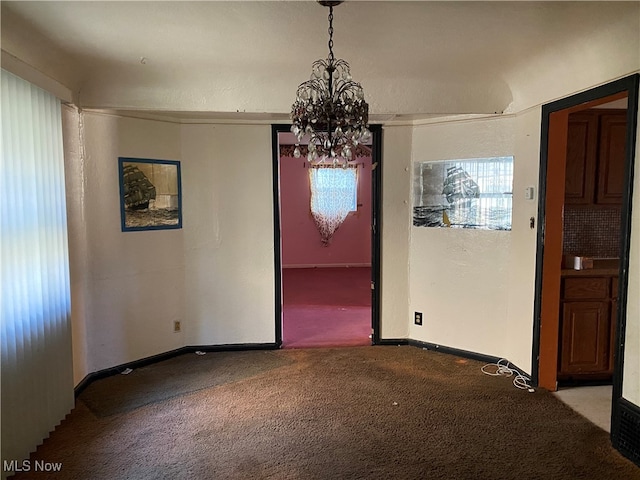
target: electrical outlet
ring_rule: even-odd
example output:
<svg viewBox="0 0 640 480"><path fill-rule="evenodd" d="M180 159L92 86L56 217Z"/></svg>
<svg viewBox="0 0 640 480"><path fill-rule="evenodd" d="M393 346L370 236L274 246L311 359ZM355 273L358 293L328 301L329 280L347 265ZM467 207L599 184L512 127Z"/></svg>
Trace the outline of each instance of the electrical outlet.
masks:
<svg viewBox="0 0 640 480"><path fill-rule="evenodd" d="M181 331L181 321L174 321L174 332L177 333Z"/></svg>
<svg viewBox="0 0 640 480"><path fill-rule="evenodd" d="M422 325L423 316L422 312L415 312L414 317L414 321L415 325Z"/></svg>

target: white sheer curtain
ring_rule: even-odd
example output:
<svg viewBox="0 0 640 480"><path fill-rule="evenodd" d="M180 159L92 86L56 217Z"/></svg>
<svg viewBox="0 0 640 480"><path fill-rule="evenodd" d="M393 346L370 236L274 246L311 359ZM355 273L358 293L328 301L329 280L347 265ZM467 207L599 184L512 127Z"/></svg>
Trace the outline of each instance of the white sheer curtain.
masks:
<svg viewBox="0 0 640 480"><path fill-rule="evenodd" d="M74 406L70 320L70 292L61 114L60 101L50 94L3 70L1 74L1 128L2 136L0 174L1 276L2 294L0 298L1 330L1 368L2 460L10 470L30 454Z"/></svg>
<svg viewBox="0 0 640 480"><path fill-rule="evenodd" d="M338 228L344 222L349 212L357 210L357 169L353 166L345 167L313 166L309 170L311 193L311 213L320 233L322 244L328 246L333 235Z"/></svg>

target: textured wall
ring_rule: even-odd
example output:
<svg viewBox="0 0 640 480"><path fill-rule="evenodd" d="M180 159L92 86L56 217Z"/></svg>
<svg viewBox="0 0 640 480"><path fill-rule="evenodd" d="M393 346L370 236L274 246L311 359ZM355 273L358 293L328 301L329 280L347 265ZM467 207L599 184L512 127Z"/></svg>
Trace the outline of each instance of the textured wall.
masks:
<svg viewBox="0 0 640 480"><path fill-rule="evenodd" d="M77 259L86 264L86 303L84 311L87 365L89 372L95 371L174 349L184 345L183 333L173 333L174 320L183 320L185 279L183 230L170 230L127 232L121 232L118 175L118 157L180 160L180 127L169 123L83 113L82 135L84 142L84 159L80 161L83 169L84 199L83 218L74 217L73 222L86 222L86 259Z"/></svg>
<svg viewBox="0 0 640 480"><path fill-rule="evenodd" d="M410 239L410 310L423 312L423 326L416 326L411 322L410 337L419 340L486 354L501 355L505 351L503 326L506 322L509 291L515 286L508 284L512 232L459 229L412 227ZM486 120L455 122L415 127L413 142L413 162L514 155L514 118L495 118ZM518 213L518 205L514 197L514 218Z"/></svg>
<svg viewBox="0 0 640 480"><path fill-rule="evenodd" d="M74 384L79 383L87 374L91 373L88 363L90 358L87 349L87 316L89 312L90 297L88 293L89 283L88 260L88 249L86 231L84 166L83 147L81 140L81 131L80 116L74 107L63 106L62 111L65 165L65 184L67 200L68 233L72 319L72 331Z"/></svg>
<svg viewBox="0 0 640 480"><path fill-rule="evenodd" d="M270 126L198 125L183 125L181 129L182 143L183 174L184 227L185 243L183 252L186 270L184 283L186 303L185 312L185 334L189 345L247 343L271 343L275 341L275 307L272 166L270 140Z"/></svg>

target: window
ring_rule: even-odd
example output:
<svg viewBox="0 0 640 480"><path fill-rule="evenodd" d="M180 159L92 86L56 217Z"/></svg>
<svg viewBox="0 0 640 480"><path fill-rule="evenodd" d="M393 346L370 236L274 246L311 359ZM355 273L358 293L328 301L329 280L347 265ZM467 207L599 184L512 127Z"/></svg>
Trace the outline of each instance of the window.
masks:
<svg viewBox="0 0 640 480"><path fill-rule="evenodd" d="M312 215L321 234L323 244L327 246L334 233L346 218L349 213L357 210L357 170L355 166L346 168L329 166L315 166L309 169L309 174L311 193L311 203L310 207Z"/></svg>
<svg viewBox="0 0 640 480"><path fill-rule="evenodd" d="M0 304L2 397L2 459L27 459L30 453L73 407L73 384L71 333L71 312L63 145L60 101L52 95L2 69L0 82L2 132L0 180L1 229L2 233L0 273L3 300Z"/></svg>
<svg viewBox="0 0 640 480"><path fill-rule="evenodd" d="M355 167L346 168L336 167L315 167L310 169L311 195L311 208L312 212L320 212L326 214L345 211L349 212L357 210L357 176Z"/></svg>

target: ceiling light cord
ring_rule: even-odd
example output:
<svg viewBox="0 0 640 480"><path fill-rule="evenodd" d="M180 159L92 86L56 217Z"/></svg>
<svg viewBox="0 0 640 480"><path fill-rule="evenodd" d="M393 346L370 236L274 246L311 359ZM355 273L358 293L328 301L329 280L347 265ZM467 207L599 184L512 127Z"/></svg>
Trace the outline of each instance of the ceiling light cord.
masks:
<svg viewBox="0 0 640 480"><path fill-rule="evenodd" d="M505 376L510 377L514 375L513 384L516 388L529 391L531 393L535 392L535 389L528 383L531 381L529 377L523 374L515 368L513 368L508 360L502 358L496 363L489 363L482 367L481 370L484 374L491 376Z"/></svg>

